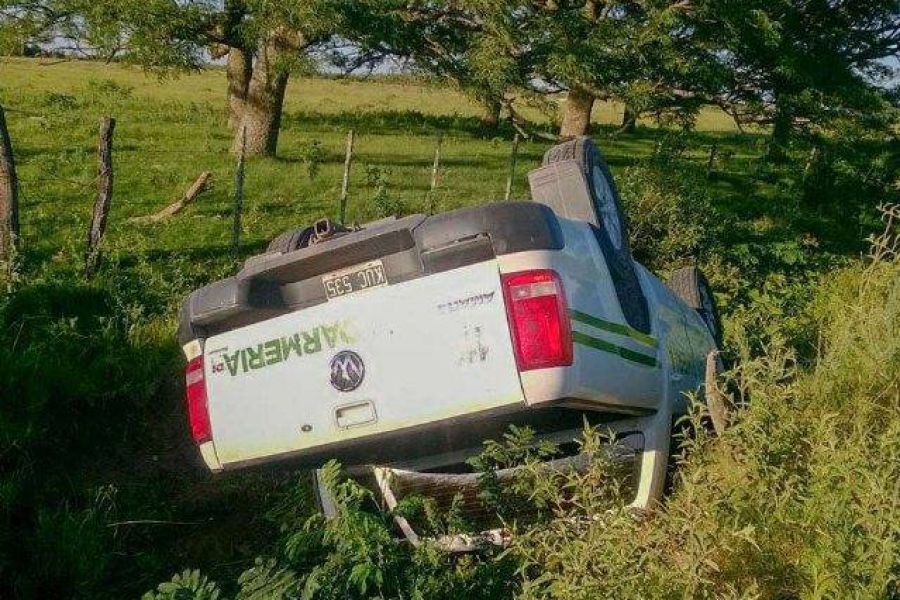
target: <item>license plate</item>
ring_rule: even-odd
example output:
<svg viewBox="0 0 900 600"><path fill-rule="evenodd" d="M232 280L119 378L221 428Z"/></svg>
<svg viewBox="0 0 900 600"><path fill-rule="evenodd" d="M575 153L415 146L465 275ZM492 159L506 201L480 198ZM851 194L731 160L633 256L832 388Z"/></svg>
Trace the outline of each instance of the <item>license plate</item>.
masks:
<svg viewBox="0 0 900 600"><path fill-rule="evenodd" d="M328 300L356 292L388 285L382 261L377 259L362 264L323 275L322 279Z"/></svg>

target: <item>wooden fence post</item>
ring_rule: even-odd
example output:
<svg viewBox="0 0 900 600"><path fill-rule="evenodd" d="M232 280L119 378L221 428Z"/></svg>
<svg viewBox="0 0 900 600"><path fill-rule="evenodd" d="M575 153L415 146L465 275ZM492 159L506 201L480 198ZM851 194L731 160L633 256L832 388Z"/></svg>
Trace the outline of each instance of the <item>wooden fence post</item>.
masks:
<svg viewBox="0 0 900 600"><path fill-rule="evenodd" d="M354 131L351 129L348 134L347 139L345 159L340 200L339 222L343 224L346 218L346 211L348 199L350 171L352 162L352 156L354 140Z"/></svg>
<svg viewBox="0 0 900 600"><path fill-rule="evenodd" d="M235 259L239 257L240 243L240 236L242 224L243 192L245 165L246 137L246 126L242 124L241 131L241 143L235 176L234 208L232 238L232 254Z"/></svg>
<svg viewBox="0 0 900 600"><path fill-rule="evenodd" d="M442 138L442 134L439 133L435 150L431 179L430 190L432 193L436 188L439 181L439 177L441 154Z"/></svg>
<svg viewBox="0 0 900 600"><path fill-rule="evenodd" d="M442 142L443 133L439 133L435 150L434 159L432 169L431 179L429 191L425 194L425 198L428 205L428 215L434 214L435 206L435 197L434 193L440 181L440 166Z"/></svg>
<svg viewBox="0 0 900 600"><path fill-rule="evenodd" d="M0 268L7 271L12 270L12 263L18 243L19 229L18 184L12 147L6 123L3 107L0 104Z"/></svg>
<svg viewBox="0 0 900 600"><path fill-rule="evenodd" d="M98 165L97 192L91 224L88 234L88 240L85 258L85 278L91 278L95 274L100 262L101 254L99 246L105 232L112 199L113 186L112 142L116 120L110 117L105 117L101 119L98 149Z"/></svg>
<svg viewBox="0 0 900 600"><path fill-rule="evenodd" d="M514 136L509 162L509 172L506 184L504 199L506 201L510 200L511 196L513 181L515 173L519 140L519 135L517 132Z"/></svg>
<svg viewBox="0 0 900 600"><path fill-rule="evenodd" d="M717 143L713 143L711 147L707 163L706 178L711 179L715 174L718 149Z"/></svg>

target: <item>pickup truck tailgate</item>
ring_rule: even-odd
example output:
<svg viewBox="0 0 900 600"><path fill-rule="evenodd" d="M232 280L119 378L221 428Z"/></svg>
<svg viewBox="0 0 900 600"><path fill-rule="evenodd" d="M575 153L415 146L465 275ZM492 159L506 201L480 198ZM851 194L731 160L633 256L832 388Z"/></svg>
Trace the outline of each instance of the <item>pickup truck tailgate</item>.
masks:
<svg viewBox="0 0 900 600"><path fill-rule="evenodd" d="M314 306L216 335L205 341L204 362L212 436L219 461L224 467L284 455L306 455L320 459L344 455L351 446L357 463L366 461L368 456L383 458L393 432L443 423L452 425L454 419L475 413L521 408L524 399L511 343L497 262L492 260L403 282L352 293Z"/></svg>

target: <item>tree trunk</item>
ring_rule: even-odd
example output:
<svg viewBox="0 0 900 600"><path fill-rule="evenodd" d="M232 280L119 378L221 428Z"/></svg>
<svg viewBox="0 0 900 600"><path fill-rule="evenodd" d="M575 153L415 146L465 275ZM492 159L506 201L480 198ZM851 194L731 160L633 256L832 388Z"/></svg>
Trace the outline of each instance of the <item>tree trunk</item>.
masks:
<svg viewBox="0 0 900 600"><path fill-rule="evenodd" d="M225 0L223 7L223 19L216 31L223 43L211 45L210 52L212 57L218 59L227 55L226 69L228 92L228 126L233 133L237 131L241 123L252 72L252 51L247 46L242 25L248 12L245 0Z"/></svg>
<svg viewBox="0 0 900 600"><path fill-rule="evenodd" d="M625 104L622 122L618 132L621 133L634 133L636 130L636 126L637 114L630 106Z"/></svg>
<svg viewBox="0 0 900 600"><path fill-rule="evenodd" d="M484 98L480 100L482 112L479 118L481 124L484 129L491 130L495 130L499 126L502 104L498 99L488 98Z"/></svg>
<svg viewBox="0 0 900 600"><path fill-rule="evenodd" d="M788 146L792 132L793 126L793 116L787 102L783 96L776 96L775 105L775 114L773 120L773 127L768 152L768 159L772 162L781 162L786 159Z"/></svg>
<svg viewBox="0 0 900 600"><path fill-rule="evenodd" d="M228 88L228 128L235 133L243 118L245 105L249 89L249 85L252 74L252 55L242 48L231 47L228 53L226 69Z"/></svg>
<svg viewBox="0 0 900 600"><path fill-rule="evenodd" d="M288 80L288 72L279 64L281 51L276 41L273 39L261 44L253 67L241 122L246 131L246 143L245 152L247 156L262 155L272 156L276 154L285 91ZM241 145L240 128L237 128L231 152L238 155Z"/></svg>
<svg viewBox="0 0 900 600"><path fill-rule="evenodd" d="M569 91L565 104L564 114L560 130L560 137L565 138L570 138L587 134L589 128L594 97L591 93L580 87L572 86Z"/></svg>
<svg viewBox="0 0 900 600"><path fill-rule="evenodd" d="M4 110L0 105L0 266L9 267L9 262L17 246L19 231L18 180L17 178L12 147L6 124Z"/></svg>

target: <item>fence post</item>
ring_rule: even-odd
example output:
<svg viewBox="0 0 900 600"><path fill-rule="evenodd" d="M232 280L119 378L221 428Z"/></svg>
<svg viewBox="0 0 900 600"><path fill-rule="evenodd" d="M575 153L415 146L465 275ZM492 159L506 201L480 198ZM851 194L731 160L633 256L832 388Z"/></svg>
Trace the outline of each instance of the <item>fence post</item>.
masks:
<svg viewBox="0 0 900 600"><path fill-rule="evenodd" d="M351 129L348 134L347 141L343 175L340 201L339 222L344 224L346 217L346 211L348 199L350 172L351 168L354 138L354 131Z"/></svg>
<svg viewBox="0 0 900 600"><path fill-rule="evenodd" d="M18 242L19 229L18 184L11 141L8 131L3 108L0 104L0 268L6 271L11 271L13 267L12 262Z"/></svg>
<svg viewBox="0 0 900 600"><path fill-rule="evenodd" d="M510 200L511 196L513 181L515 173L519 140L519 132L514 135L509 162L509 172L506 184L504 199L506 201Z"/></svg>
<svg viewBox="0 0 900 600"><path fill-rule="evenodd" d="M718 149L717 143L714 142L710 148L710 151L707 163L707 167L706 178L711 179L715 174L716 165L716 161Z"/></svg>
<svg viewBox="0 0 900 600"><path fill-rule="evenodd" d="M245 170L246 130L246 126L242 124L241 131L241 142L235 176L234 208L232 236L232 256L236 259L238 258L240 249L240 238L242 218L244 174Z"/></svg>
<svg viewBox="0 0 900 600"><path fill-rule="evenodd" d="M440 167L442 140L443 134L439 132L435 151L429 190L425 195L428 206L428 215L434 214L435 206L435 197L434 193L440 181Z"/></svg>
<svg viewBox="0 0 900 600"><path fill-rule="evenodd" d="M442 138L442 134L439 133L435 150L431 179L430 190L432 193L436 188L439 181L439 175L441 155Z"/></svg>
<svg viewBox="0 0 900 600"><path fill-rule="evenodd" d="M100 262L101 254L99 246L105 232L110 209L113 189L112 141L116 120L107 116L101 119L98 149L98 161L97 196L95 202L91 224L88 234L88 242L85 257L85 278L91 278L95 274Z"/></svg>

